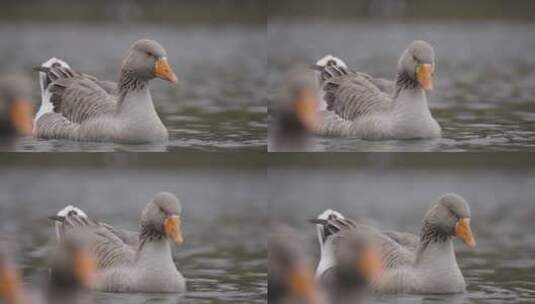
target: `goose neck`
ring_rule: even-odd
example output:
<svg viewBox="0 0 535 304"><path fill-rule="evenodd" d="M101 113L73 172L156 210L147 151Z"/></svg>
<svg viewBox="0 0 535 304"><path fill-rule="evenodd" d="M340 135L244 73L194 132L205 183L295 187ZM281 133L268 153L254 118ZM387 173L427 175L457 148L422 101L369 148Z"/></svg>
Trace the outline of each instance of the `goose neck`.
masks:
<svg viewBox="0 0 535 304"><path fill-rule="evenodd" d="M427 222L425 222L420 235L420 241L416 257L416 264L428 264L426 263L434 264L438 259L455 261L455 256L451 239L451 235L439 228Z"/></svg>
<svg viewBox="0 0 535 304"><path fill-rule="evenodd" d="M139 78L134 76L133 72L124 69L121 73L118 84L118 107L119 111L123 109L126 104L129 104L129 101L132 101L134 96L141 96L148 95L150 98L150 94L148 88L148 81Z"/></svg>

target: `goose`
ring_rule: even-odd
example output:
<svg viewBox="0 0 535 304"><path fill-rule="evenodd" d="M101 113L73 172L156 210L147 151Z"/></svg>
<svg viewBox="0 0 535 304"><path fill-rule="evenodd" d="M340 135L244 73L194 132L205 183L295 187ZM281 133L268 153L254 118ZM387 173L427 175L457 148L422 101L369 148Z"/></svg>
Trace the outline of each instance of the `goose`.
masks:
<svg viewBox="0 0 535 304"><path fill-rule="evenodd" d="M92 76L80 73L74 70L65 62L53 57L35 69L39 70L42 102L34 120L35 126L33 132L37 138L48 139L64 139L76 141L110 142L129 143L156 143L168 141L168 133L157 113L154 106L149 89L149 81L155 78L159 78L177 84L177 77L169 65L166 52L162 46L155 41L146 39L136 41L129 49L121 66L118 84L106 81L101 81Z"/></svg>
<svg viewBox="0 0 535 304"><path fill-rule="evenodd" d="M341 232L345 234L360 233L366 234L378 244L379 251L384 269L381 274L371 281L370 287L374 292L381 293L438 294L463 293L466 289L465 281L457 262L455 255L452 238L456 237L463 241L468 247L475 247L476 243L470 225L470 209L465 200L457 194L449 193L440 197L433 207L429 209L424 218L420 236L392 231L384 232L373 227L345 219L341 213L331 210L327 210L318 217L316 227L321 248L321 258L317 268L317 276L321 276L325 271L336 265L335 252L335 236Z"/></svg>
<svg viewBox="0 0 535 304"><path fill-rule="evenodd" d="M308 136L313 130L318 121L317 108L319 104L317 93L317 88L315 76L310 70L303 67L294 67L287 73L284 85L278 95L271 108L273 116L272 128L270 130L270 151L284 151L301 150L305 143Z"/></svg>
<svg viewBox="0 0 535 304"><path fill-rule="evenodd" d="M268 242L268 253L269 257L268 266L268 303L291 304L324 304L325 300L314 277L314 272L308 256L303 249L305 242L296 231L288 226L277 223L270 230Z"/></svg>
<svg viewBox="0 0 535 304"><path fill-rule="evenodd" d="M92 289L107 292L138 293L177 293L184 292L186 288L185 279L177 269L173 261L170 244L170 240L181 246L183 241L181 223L182 207L177 197L171 193L161 192L156 194L143 210L141 216L141 229L139 233L117 229L110 225L98 222L88 217L86 213L77 207L70 205L59 211L56 215L51 217L55 224L56 235L60 243L68 235L85 238L96 262L96 273ZM135 242L133 235L138 235Z"/></svg>
<svg viewBox="0 0 535 304"><path fill-rule="evenodd" d="M432 79L435 68L434 51L431 45L424 41L413 41L402 54L398 62L396 82L392 82L384 79L376 79L365 73L352 71L341 59L328 55L318 61L313 68L319 72L319 81L324 103L322 109L320 122L315 126L315 132L320 135L327 136L339 136L356 137L368 140L410 139L427 139L441 137L441 128L430 112L427 99L427 92L431 91L433 87Z"/></svg>
<svg viewBox="0 0 535 304"><path fill-rule="evenodd" d="M26 77L21 75L11 74L9 75L4 75L0 77L0 136L6 138L22 136L29 136L32 134L33 122L33 104L30 100L30 93L31 81Z"/></svg>

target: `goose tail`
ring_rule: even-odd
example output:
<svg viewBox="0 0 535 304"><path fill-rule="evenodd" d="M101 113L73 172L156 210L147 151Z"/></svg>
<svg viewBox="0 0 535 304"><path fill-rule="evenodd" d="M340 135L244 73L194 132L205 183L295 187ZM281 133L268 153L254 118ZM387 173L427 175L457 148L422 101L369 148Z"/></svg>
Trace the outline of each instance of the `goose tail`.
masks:
<svg viewBox="0 0 535 304"><path fill-rule="evenodd" d="M68 205L53 216L48 217L53 221L57 240L60 242L63 242L66 228L68 227L72 227L76 225L82 225L88 223L88 218L85 212L78 208L72 205Z"/></svg>
<svg viewBox="0 0 535 304"><path fill-rule="evenodd" d="M54 107L51 99L50 84L52 83L52 79L50 77L47 72L50 68L59 66L65 69L70 70L70 66L66 62L54 57L43 63L39 66L34 69L39 71L39 79L41 94L41 104L39 109L34 119L34 125L41 116L47 113L52 112Z"/></svg>
<svg viewBox="0 0 535 304"><path fill-rule="evenodd" d="M330 54L328 54L317 61L312 68L316 71L317 77L316 76L318 87L321 88L325 81L333 77L347 75L349 71L347 66L341 59ZM319 110L323 111L328 109L328 104L325 97L325 91L322 89L320 89L319 96L320 103Z"/></svg>
<svg viewBox="0 0 535 304"><path fill-rule="evenodd" d="M327 66L328 65L334 65L345 68L347 69L347 65L341 59L330 54L329 54L319 59L316 63L316 65L323 68Z"/></svg>
<svg viewBox="0 0 535 304"><path fill-rule="evenodd" d="M323 212L315 219L311 220L312 223L316 224L316 228L321 255L320 256L320 261L316 270L316 276L319 277L328 269L335 265L334 246L333 242L333 238L331 237L334 233L327 228L328 221L334 218L342 220L346 218L339 212L331 209L328 209Z"/></svg>

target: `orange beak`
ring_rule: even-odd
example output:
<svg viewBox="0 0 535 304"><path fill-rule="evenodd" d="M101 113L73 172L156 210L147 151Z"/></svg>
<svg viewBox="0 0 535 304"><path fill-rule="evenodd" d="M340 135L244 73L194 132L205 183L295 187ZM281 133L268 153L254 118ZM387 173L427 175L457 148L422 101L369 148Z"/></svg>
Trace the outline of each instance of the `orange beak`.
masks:
<svg viewBox="0 0 535 304"><path fill-rule="evenodd" d="M433 68L431 64L422 64L418 66L417 71L417 79L422 88L427 91L431 91L433 88L432 76L433 74Z"/></svg>
<svg viewBox="0 0 535 304"><path fill-rule="evenodd" d="M290 291L295 297L303 300L303 303L311 304L315 304L319 303L318 290L314 276L311 270L305 263L301 263L292 266L289 273L290 277Z"/></svg>
<svg viewBox="0 0 535 304"><path fill-rule="evenodd" d="M11 105L9 114L11 123L15 129L18 135L23 136L28 136L32 134L33 124L33 105L29 101L22 99L16 99Z"/></svg>
<svg viewBox="0 0 535 304"><path fill-rule="evenodd" d="M95 280L96 272L96 265L95 261L91 255L87 252L83 250L79 250L75 255L74 260L74 271L81 284L87 288L91 288Z"/></svg>
<svg viewBox="0 0 535 304"><path fill-rule="evenodd" d="M367 247L362 249L356 261L356 265L357 269L361 272L368 282L371 282L379 278L383 272L384 268L382 260L377 249L373 247Z"/></svg>
<svg viewBox="0 0 535 304"><path fill-rule="evenodd" d="M155 66L155 76L164 80L166 80L176 84L178 81L177 77L173 70L171 68L168 62L166 57L161 57L156 61Z"/></svg>
<svg viewBox="0 0 535 304"><path fill-rule="evenodd" d="M464 241L464 242L468 247L472 248L476 246L476 242L473 236L470 225L470 218L462 218L460 219L459 219L455 226L455 236Z"/></svg>
<svg viewBox="0 0 535 304"><path fill-rule="evenodd" d="M181 228L181 220L179 216L177 215L172 215L174 216L169 216L164 222L164 229L166 233L166 235L178 245L181 245L183 242L183 238Z"/></svg>
<svg viewBox="0 0 535 304"><path fill-rule="evenodd" d="M8 265L3 265L5 266L0 268L0 299L4 299L6 304L16 304L23 303L23 294L21 280L19 275L17 271L12 267Z"/></svg>
<svg viewBox="0 0 535 304"><path fill-rule="evenodd" d="M318 104L317 95L315 91L311 89L305 89L300 92L298 97L295 101L295 106L296 114L299 120L307 130L312 131L315 127L318 121L318 115L317 110Z"/></svg>

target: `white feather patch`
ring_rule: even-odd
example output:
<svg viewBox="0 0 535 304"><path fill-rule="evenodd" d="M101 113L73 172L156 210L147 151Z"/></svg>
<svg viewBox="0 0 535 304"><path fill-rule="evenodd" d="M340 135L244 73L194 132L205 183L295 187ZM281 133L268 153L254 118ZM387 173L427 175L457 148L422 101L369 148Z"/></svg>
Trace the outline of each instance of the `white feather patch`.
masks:
<svg viewBox="0 0 535 304"><path fill-rule="evenodd" d="M44 72L39 72L39 80L40 84L42 101L41 100L41 105L34 119L34 127L37 121L41 116L45 114L53 111L53 105L50 100L51 95L48 89L45 90L44 86L46 81L46 76ZM70 69L70 66L65 62L54 57L41 64L42 67L51 67L55 63L57 63L63 67Z"/></svg>
<svg viewBox="0 0 535 304"><path fill-rule="evenodd" d="M57 213L56 215L61 217L65 217L70 213L73 211L77 214L76 215L86 218L87 218L87 215L80 209L74 206L70 205L68 205Z"/></svg>
<svg viewBox="0 0 535 304"><path fill-rule="evenodd" d="M316 65L324 67L324 65L325 67L330 60L335 61L337 65L347 68L347 65L339 58L332 55L328 54L316 62Z"/></svg>
<svg viewBox="0 0 535 304"><path fill-rule="evenodd" d="M316 271L316 277L318 278L327 270L332 267L336 264L334 253L334 249L333 238L327 238L325 242L322 242L322 237L324 227L320 224L316 224L318 239L320 246L320 253L321 251L320 259ZM316 218L321 219L327 219L333 213L336 217L344 219L345 218L340 212L330 209L328 209L323 212Z"/></svg>
<svg viewBox="0 0 535 304"><path fill-rule="evenodd" d="M58 212L57 211L57 216L65 218L69 213L73 212L77 215L81 217L87 218L87 215L80 209L71 205L69 205ZM58 241L61 242L63 241L63 232L62 234L63 226L64 224L60 222L56 221L54 224L56 235Z"/></svg>
<svg viewBox="0 0 535 304"><path fill-rule="evenodd" d="M332 60L336 62L336 65L341 66L345 68L347 68L347 66L341 59L330 54L328 54L316 62L316 65L323 67L325 67L326 66L328 62ZM318 91L318 97L320 101L319 105L318 106L318 110L319 112L327 110L327 104L325 100L324 99L325 92L324 91L321 87L320 80L320 72L316 70L318 86L320 88Z"/></svg>

